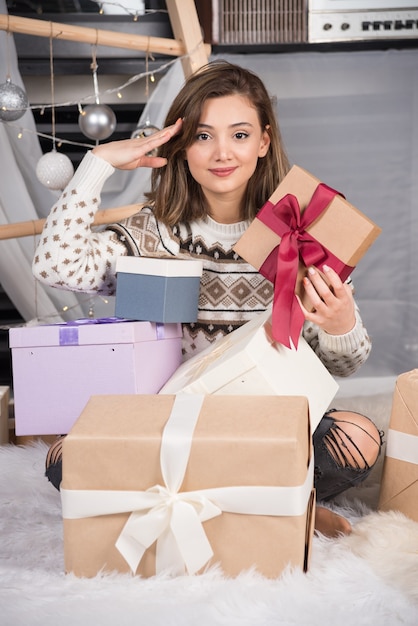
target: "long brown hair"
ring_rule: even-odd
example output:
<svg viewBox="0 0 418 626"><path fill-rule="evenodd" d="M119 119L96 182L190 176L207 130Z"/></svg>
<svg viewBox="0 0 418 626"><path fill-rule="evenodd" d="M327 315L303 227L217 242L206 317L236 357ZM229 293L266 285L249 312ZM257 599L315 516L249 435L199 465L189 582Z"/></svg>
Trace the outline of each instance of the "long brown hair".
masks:
<svg viewBox="0 0 418 626"><path fill-rule="evenodd" d="M249 70L225 61L214 61L205 66L189 77L173 102L166 117L165 126L171 125L179 118L183 118L182 131L159 149L159 155L167 159L167 166L152 171L151 180L151 190L146 196L153 206L156 218L169 225L190 221L204 217L208 212L208 207L200 186L190 174L185 157L185 150L194 142L201 115L202 105L207 99L216 98L237 94L246 98L257 111L261 128L266 129L270 137L270 147L265 157L259 158L256 169L249 181L243 211L243 219L252 219L277 186L289 169L289 163L283 146L277 121L270 97L261 79Z"/></svg>

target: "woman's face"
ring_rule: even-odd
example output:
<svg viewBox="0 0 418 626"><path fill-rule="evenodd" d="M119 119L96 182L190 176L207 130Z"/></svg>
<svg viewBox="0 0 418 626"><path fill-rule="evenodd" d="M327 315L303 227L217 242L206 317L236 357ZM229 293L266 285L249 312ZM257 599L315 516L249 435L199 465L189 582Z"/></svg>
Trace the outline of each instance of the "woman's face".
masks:
<svg viewBox="0 0 418 626"><path fill-rule="evenodd" d="M194 142L185 151L191 176L199 183L212 210L222 200L236 202L239 208L246 189L248 181L254 172L259 158L264 157L268 150L270 141L267 131L261 128L256 109L251 105L247 99L239 95L208 99L203 105L201 115Z"/></svg>

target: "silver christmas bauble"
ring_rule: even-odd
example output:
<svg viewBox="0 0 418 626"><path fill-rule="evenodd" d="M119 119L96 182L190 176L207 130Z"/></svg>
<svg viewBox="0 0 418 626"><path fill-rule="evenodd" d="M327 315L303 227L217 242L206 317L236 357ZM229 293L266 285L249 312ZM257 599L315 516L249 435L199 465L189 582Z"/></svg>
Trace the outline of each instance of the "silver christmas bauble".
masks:
<svg viewBox="0 0 418 626"><path fill-rule="evenodd" d="M0 85L0 119L7 122L10 121L14 121L20 119L25 113L28 107L28 100L25 91L18 86L12 83L10 78L7 78L5 83Z"/></svg>
<svg viewBox="0 0 418 626"><path fill-rule="evenodd" d="M74 173L74 167L69 157L54 150L44 154L39 160L36 167L36 175L39 181L46 187L53 190L63 190L71 179Z"/></svg>
<svg viewBox="0 0 418 626"><path fill-rule="evenodd" d="M111 136L116 127L116 117L114 112L109 106L100 104L87 105L80 114L78 119L79 127L84 135L91 139L98 140L103 140Z"/></svg>
<svg viewBox="0 0 418 626"><path fill-rule="evenodd" d="M131 135L131 139L146 138L159 131L160 129L154 125L146 121L145 123L138 125ZM148 153L147 152L148 156L156 156L159 149L154 149Z"/></svg>

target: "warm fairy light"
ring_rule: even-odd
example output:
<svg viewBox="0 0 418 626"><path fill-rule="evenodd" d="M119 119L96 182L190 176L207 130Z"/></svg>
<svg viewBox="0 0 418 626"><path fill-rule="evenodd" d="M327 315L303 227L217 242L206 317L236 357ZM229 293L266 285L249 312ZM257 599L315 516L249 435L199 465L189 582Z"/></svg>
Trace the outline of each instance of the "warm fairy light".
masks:
<svg viewBox="0 0 418 626"><path fill-rule="evenodd" d="M151 71L145 71L131 77L123 84L115 88L110 88L100 93L100 97L109 94L117 94L118 100L123 98L122 91L133 84L142 79L150 80L150 82L155 83L155 74L165 72L175 63L191 56L194 52L194 49L188 53L167 61ZM81 104L88 104L91 100L96 98L96 94L87 96L80 101L72 101L50 104L44 103L27 107L28 110L40 110L40 115L44 115L46 109L64 107L77 106L80 115L86 115ZM91 149L92 145L90 144L72 141L36 131L28 128L23 128L23 132L31 133L43 138L59 141L60 145L65 144ZM145 12L150 13L166 12L167 11L151 10ZM7 106L1 105L0 111L8 111ZM15 126L14 121L7 121L8 126ZM23 135L22 130L19 134L20 139Z"/></svg>

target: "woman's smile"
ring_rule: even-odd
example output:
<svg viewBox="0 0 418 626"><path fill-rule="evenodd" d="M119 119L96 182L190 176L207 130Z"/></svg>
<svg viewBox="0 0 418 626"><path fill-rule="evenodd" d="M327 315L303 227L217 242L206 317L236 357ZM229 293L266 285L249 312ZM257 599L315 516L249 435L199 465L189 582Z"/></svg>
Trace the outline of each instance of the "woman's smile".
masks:
<svg viewBox="0 0 418 626"><path fill-rule="evenodd" d="M235 172L237 168L238 167L225 167L223 168L209 168L209 171L216 176L222 177L226 177Z"/></svg>

